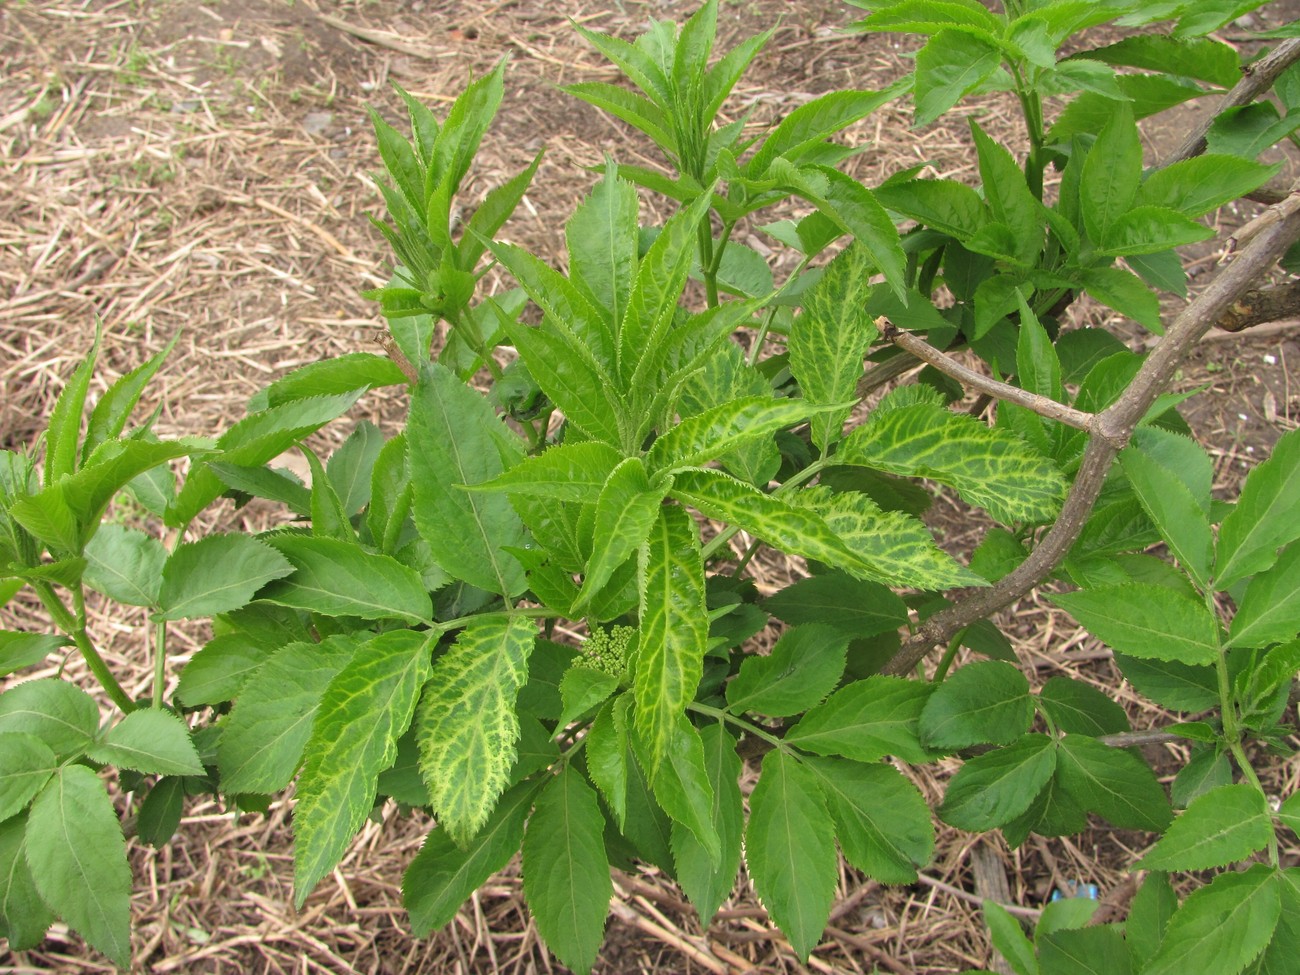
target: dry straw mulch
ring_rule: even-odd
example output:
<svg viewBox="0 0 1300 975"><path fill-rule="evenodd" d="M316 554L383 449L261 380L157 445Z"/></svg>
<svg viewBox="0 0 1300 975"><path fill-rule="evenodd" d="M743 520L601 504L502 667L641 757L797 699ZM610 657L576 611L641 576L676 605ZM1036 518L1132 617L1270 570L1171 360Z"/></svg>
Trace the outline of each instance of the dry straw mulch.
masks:
<svg viewBox="0 0 1300 975"><path fill-rule="evenodd" d="M523 2L262 0L15 0L0 9L0 354L0 449L30 444L65 380L91 347L97 317L105 334L92 395L180 334L179 344L141 409L157 410L160 435L214 435L243 412L248 397L285 370L339 353L378 349L379 317L358 292L385 281L387 255L365 216L381 208L371 175L378 167L365 106L400 120L393 82L436 105L448 102L468 78L510 55L506 105L486 141L465 200L471 206L545 147L545 161L507 236L558 262L563 224L606 153L652 165L647 148L605 117L556 91L556 84L617 77L570 29L568 20L630 36L650 17L683 17L689 4L641 0ZM292 910L289 803L277 802L266 815L238 814L208 801L191 804L176 840L158 851L133 842L135 965L150 972L536 972L556 969L523 909L517 867L484 886L446 931L421 941L410 937L400 902L400 878L429 825L386 807L300 913ZM978 901L989 890L1032 918L1053 889L1072 879L1098 884L1120 917L1133 888L1125 870L1142 838L1099 828L1073 840L1032 840L1019 850L942 828L935 860L912 888L885 889L844 868L827 938L806 967L817 972L949 972L991 964ZM651 872L617 876L613 915L599 970L733 973L803 971L745 883L706 931L669 881ZM721 7L726 42L781 20L772 44L741 83L728 111L770 119L832 87L878 87L906 70L899 42L837 33L853 12L834 0L730 0ZM1294 427L1297 405L1287 366L1300 352L1286 331L1215 347L1186 380L1210 379L1226 406L1204 409L1201 427L1223 458L1223 487L1285 428ZM918 162L956 180L971 177L973 156L963 119L915 133L902 105L881 110L853 135L872 147L854 163L868 182ZM1025 661L1044 677L1065 672L1118 687L1104 651L1036 598L1003 619ZM95 633L132 693L148 688L143 615L96 611ZM112 970L58 924L40 950L0 957L0 972L80 972ZM353 414L392 430L402 421L400 396L369 395ZM965 108L996 134L1016 138L1013 106L988 99ZM217 509L201 528L264 527L277 515L252 504L243 510ZM951 504L936 517L954 547L975 543L982 528ZM760 558L753 567L761 586L777 588L801 570L782 559ZM171 677L207 636L178 626L171 632ZM41 628L39 608L20 599L0 612L5 627ZM947 768L917 772L918 786L937 802ZM78 660L70 660L65 674L92 687ZM1279 789L1295 786L1290 764L1274 776ZM124 505L120 518L145 517Z"/></svg>

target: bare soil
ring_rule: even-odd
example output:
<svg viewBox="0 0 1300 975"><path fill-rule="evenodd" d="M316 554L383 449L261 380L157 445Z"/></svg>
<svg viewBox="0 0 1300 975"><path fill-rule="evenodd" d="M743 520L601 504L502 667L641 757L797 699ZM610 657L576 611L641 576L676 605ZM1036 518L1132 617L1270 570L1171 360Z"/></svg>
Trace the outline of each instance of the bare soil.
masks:
<svg viewBox="0 0 1300 975"><path fill-rule="evenodd" d="M510 57L506 103L484 145L467 198L471 204L546 148L545 160L507 236L558 263L563 252L563 225L606 153L648 164L647 148L620 125L556 89L565 83L618 77L572 32L569 21L630 37L651 17L684 19L694 6L670 0L467 1L461 0L13 0L0 9L0 368L0 449L27 446L102 322L104 339L93 394L180 335L180 343L142 409L158 409L160 434L213 435L242 413L248 397L284 371L337 353L377 349L380 317L360 292L387 279L388 253L365 215L382 210L371 176L379 167L366 109L400 122L393 82L435 105L446 106L467 79ZM400 879L429 825L389 806L299 913L292 909L289 803L258 816L195 801L174 841L158 851L132 842L135 967L157 973L539 972L557 969L523 910L517 867L510 867L479 892L448 929L428 939L412 939L401 906ZM1095 883L1121 918L1133 888L1126 871L1143 839L1099 825L1079 838L1031 841L1019 850L942 827L937 852L918 885L885 889L843 867L832 926L807 967L818 972L942 973L992 965L972 864L980 847L1008 882L1009 899L1030 917L1067 881ZM720 47L779 22L775 38L738 88L726 111L772 119L829 88L882 86L905 72L909 41L841 35L854 10L834 0L724 0ZM803 972L745 881L706 930L665 878L648 871L615 877L617 890L599 972ZM1290 324L1205 342L1180 382L1208 389L1187 411L1195 430L1219 460L1217 487L1227 492L1300 416L1300 340ZM853 165L868 184L918 162L959 180L973 173L967 114L1003 139L1017 139L1015 107L997 98L969 103L943 124L913 132L906 104L883 109L851 135L870 147ZM1138 727L1157 723L1113 672L1106 651L1035 596L1000 620L1029 668L1044 678L1062 672L1093 679L1129 706ZM0 956L0 972L108 972L106 962L57 924L39 950ZM120 613L95 620L109 661L147 688L144 616ZM353 414L392 429L402 421L401 398L374 393ZM939 514L946 544L970 547L982 531L961 508ZM204 527L260 527L270 515L255 505L215 511ZM208 634L198 628L172 632L172 678ZM37 606L19 600L0 611L4 627L42 627ZM776 559L761 559L759 584L777 587L798 569ZM921 790L937 802L948 768L915 772ZM1298 766L1278 761L1269 776L1280 792L1295 788ZM1289 1L1258 15L1268 25L1295 17ZM1077 320L1100 324L1105 311L1083 303ZM1147 755L1172 769L1177 745ZM1207 279L1221 254L1206 250L1199 267ZM65 673L93 686L74 659Z"/></svg>

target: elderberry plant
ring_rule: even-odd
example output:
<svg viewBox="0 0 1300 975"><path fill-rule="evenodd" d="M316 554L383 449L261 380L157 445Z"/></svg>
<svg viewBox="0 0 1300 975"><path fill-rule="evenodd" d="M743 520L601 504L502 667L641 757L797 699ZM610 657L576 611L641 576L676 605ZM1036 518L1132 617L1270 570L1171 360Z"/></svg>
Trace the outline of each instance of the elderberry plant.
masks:
<svg viewBox="0 0 1300 975"><path fill-rule="evenodd" d="M1009 0L997 11L971 0L876 3L854 29L922 35L914 70L884 90L827 93L764 129L714 119L771 30L715 58L716 0L680 25L657 21L635 41L581 31L632 83L572 85L569 91L638 129L663 152L662 170L608 162L566 227L567 273L496 237L531 184L539 160L497 189L458 228L452 204L502 98L504 65L470 84L442 120L409 95L410 137L375 116L395 270L375 297L387 321L389 355L354 353L294 370L254 398L247 416L215 439L161 440L131 414L166 349L87 405L94 349L59 396L41 444L0 455L0 604L30 586L57 633L0 632L2 673L19 675L59 652L79 652L116 710L104 725L96 699L67 679L15 680L0 697L0 930L15 951L38 943L56 915L120 965L130 961L129 872L119 821L99 770L112 765L146 842L166 843L189 795L214 791L236 808L259 810L294 783L295 899L300 906L337 864L378 802L432 813L429 835L402 882L413 929L422 935L449 923L469 895L521 851L524 894L545 943L575 971L597 961L612 887L609 868L652 864L677 881L707 924L745 868L773 921L805 959L827 926L838 856L880 883L911 883L934 850L933 814L961 830L1001 830L1010 843L1083 831L1092 815L1144 835L1146 876L1125 924L1087 925L1086 908L1062 908L1030 938L1003 909L987 907L992 939L1019 974L1283 972L1300 947L1300 874L1281 859L1278 832L1300 826L1300 798L1269 806L1257 767L1289 746L1292 680L1300 665L1300 433L1288 433L1230 503L1211 496L1211 462L1178 415L1170 384L1189 347L1300 238L1300 219L1283 203L1203 293L1169 316L1158 295L1188 296L1179 248L1214 236L1200 218L1244 195L1280 200L1260 152L1300 128L1300 46L1287 39L1250 65L1211 33L1259 3ZM1127 714L1101 689L1058 674L1034 690L990 615L1049 581L1053 600L1112 649L1121 673L1148 700L1188 718L1162 732L1193 744L1168 793L1136 750ZM888 102L910 96L922 127L974 94L1010 91L1022 106L1029 150L1023 158L971 121L977 186L907 170L869 188L841 168L860 147L833 140ZM133 700L98 652L87 625L86 590L151 611L156 671L151 695ZM324 461L301 442L378 386L404 387L410 415L395 434L363 423ZM1219 110L1171 159L1145 160L1137 120L1230 89ZM921 521L937 484L996 522L966 559L954 558ZM193 520L222 496L283 504L284 528L190 538ZM1164 337L1142 354L1103 330L1066 328L1066 311L1083 294ZM169 621L211 617L215 635L184 667L168 701ZM746 572L762 546L806 562L808 575L776 592L760 593ZM954 755L964 760L935 811L898 767ZM102 520L120 492L163 520L168 540ZM786 275L736 237L741 227L794 254ZM676 204L661 226L644 223L638 186ZM993 420L951 407L966 387L996 402ZM295 446L310 464L309 486L273 465ZM1217 871L1180 900L1167 873ZM742 753L762 766L745 807ZM489 263L517 286L482 294ZM559 624L586 626L581 647L556 640ZM1103 24L1125 29L1114 44L1086 46ZM962 646L991 659L955 666Z"/></svg>

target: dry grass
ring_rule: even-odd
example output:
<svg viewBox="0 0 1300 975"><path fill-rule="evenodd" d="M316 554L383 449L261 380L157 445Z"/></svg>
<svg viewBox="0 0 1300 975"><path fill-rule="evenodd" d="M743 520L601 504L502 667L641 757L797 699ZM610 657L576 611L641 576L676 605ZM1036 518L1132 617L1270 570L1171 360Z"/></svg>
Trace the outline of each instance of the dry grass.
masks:
<svg viewBox="0 0 1300 975"><path fill-rule="evenodd" d="M339 353L377 349L379 318L358 292L384 281L387 256L363 215L379 209L370 173L378 167L364 106L398 119L391 81L432 102L446 102L468 78L510 54L506 107L484 145L467 198L472 203L546 147L545 162L507 236L558 262L562 225L606 152L647 163L646 148L608 119L555 91L555 84L616 77L568 28L568 17L601 30L629 34L651 16L681 16L674 4L644 0L554 0L550 3L238 0L29 0L0 7L0 449L29 444L63 383L91 346L97 317L105 333L92 396L181 333L180 343L141 409L157 410L160 435L212 435L242 413L247 398L285 370ZM411 939L400 903L400 878L429 824L388 807L299 913L292 909L288 803L278 802L264 815L238 814L209 802L192 803L177 839L159 851L132 842L134 957L142 972L534 972L555 970L524 910L516 865L480 890L447 930L428 939ZM817 972L949 972L990 964L972 868L972 847L989 843L1005 869L1011 901L1030 916L1067 879L1097 883L1122 916L1135 837L1102 828L1070 840L1033 840L1017 851L942 827L934 861L916 886L886 890L844 867L828 936L807 967ZM600 971L770 973L803 970L744 882L706 931L672 885L651 871L620 875ZM839 36L847 11L835 1L742 0L723 4L723 32L730 40L784 17L773 43L737 91L732 110L771 118L831 87L877 87L905 70L901 52L889 39ZM1219 404L1198 413L1198 428L1222 456L1222 488L1240 478L1241 465L1295 421L1298 394L1286 365L1300 354L1290 331L1209 349L1186 379L1214 381ZM954 179L973 175L969 134L960 120L913 134L903 106L878 112L856 135L872 147L854 163L868 182L918 162ZM1104 651L1036 597L1002 615L1022 657L1043 677L1063 673L1121 688ZM148 689L143 613L96 612L93 628L132 694ZM0 972L84 972L112 970L58 925L40 949L0 959ZM403 418L401 398L374 394L353 413L392 431ZM1016 119L1007 102L990 100L968 107L988 130L1014 139ZM948 542L967 551L983 530L956 506L939 512ZM266 525L267 508L212 512L202 528ZM779 588L799 569L765 555L752 565L761 585ZM172 677L207 634L178 627L171 632ZM42 628L38 607L19 599L1 612L6 627ZM928 798L938 801L947 767L911 773ZM1280 791L1296 785L1291 762L1271 777ZM74 658L64 673L88 688L92 683Z"/></svg>

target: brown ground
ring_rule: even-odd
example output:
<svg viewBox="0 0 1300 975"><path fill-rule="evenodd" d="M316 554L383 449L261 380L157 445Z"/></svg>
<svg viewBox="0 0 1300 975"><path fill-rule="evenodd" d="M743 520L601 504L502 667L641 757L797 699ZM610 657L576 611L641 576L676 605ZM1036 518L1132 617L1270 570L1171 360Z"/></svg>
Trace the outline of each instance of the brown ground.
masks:
<svg viewBox="0 0 1300 975"><path fill-rule="evenodd" d="M0 16L0 448L28 444L66 378L91 345L96 315L106 330L96 391L183 332L146 408L160 408L159 433L212 435L241 412L246 398L287 369L340 352L376 349L377 315L358 292L385 280L387 253L365 217L381 206L369 174L379 167L364 106L400 119L390 81L444 106L467 78L510 56L506 103L479 157L471 202L547 147L546 159L508 235L544 255L559 257L562 225L606 151L633 162L641 146L599 113L555 91L556 84L616 77L570 30L567 19L628 36L651 16L683 17L693 5L662 0L552 0L548 3L364 0L12 0ZM175 842L159 851L133 846L136 966L150 972L537 972L556 968L522 911L517 871L508 870L481 891L448 931L420 942L409 937L400 905L400 875L421 842L425 823L386 812L299 914L291 908L291 858L286 806L242 817L205 802L192 806ZM951 972L991 963L970 869L975 848L988 845L1010 879L1010 901L1032 913L1066 879L1093 882L1120 905L1131 892L1124 872L1142 838L1100 827L1076 839L1030 842L1020 851L945 829L921 884L886 891L845 869L831 930L808 967L819 972ZM739 87L730 109L770 118L832 87L879 87L906 67L888 38L858 39L835 33L853 12L834 0L725 0L721 8L725 43L781 20L775 39ZM671 886L647 873L619 881L600 972L803 971L745 885L705 932ZM1294 329L1207 342L1182 381L1212 388L1192 409L1193 424L1221 462L1219 487L1229 489L1281 433L1298 425L1300 393L1288 364L1300 361ZM881 111L856 135L874 145L856 164L867 182L921 160L958 179L972 170L963 121L913 134L903 109ZM1003 622L1027 662L1041 674L1078 673L1115 687L1106 654L1047 604L1029 599ZM39 951L0 956L2 972L112 970L58 925ZM112 662L145 688L142 614L98 619L98 634ZM992 99L967 108L995 133L1015 138L1015 117L1007 105ZM398 398L371 395L356 412L391 428L402 419ZM978 535L953 508L943 526L953 547L969 546ZM33 608L20 602L3 610L5 626L42 626ZM172 650L177 669L205 634L178 632ZM211 524L257 524L265 510L215 513ZM918 783L934 799L941 794L943 770L923 770ZM1268 776L1281 791L1293 788L1298 770L1290 763ZM789 567L767 559L762 581L777 585ZM1288 2L1263 12L1267 24L1289 21ZM1171 752L1149 756L1175 769Z"/></svg>

